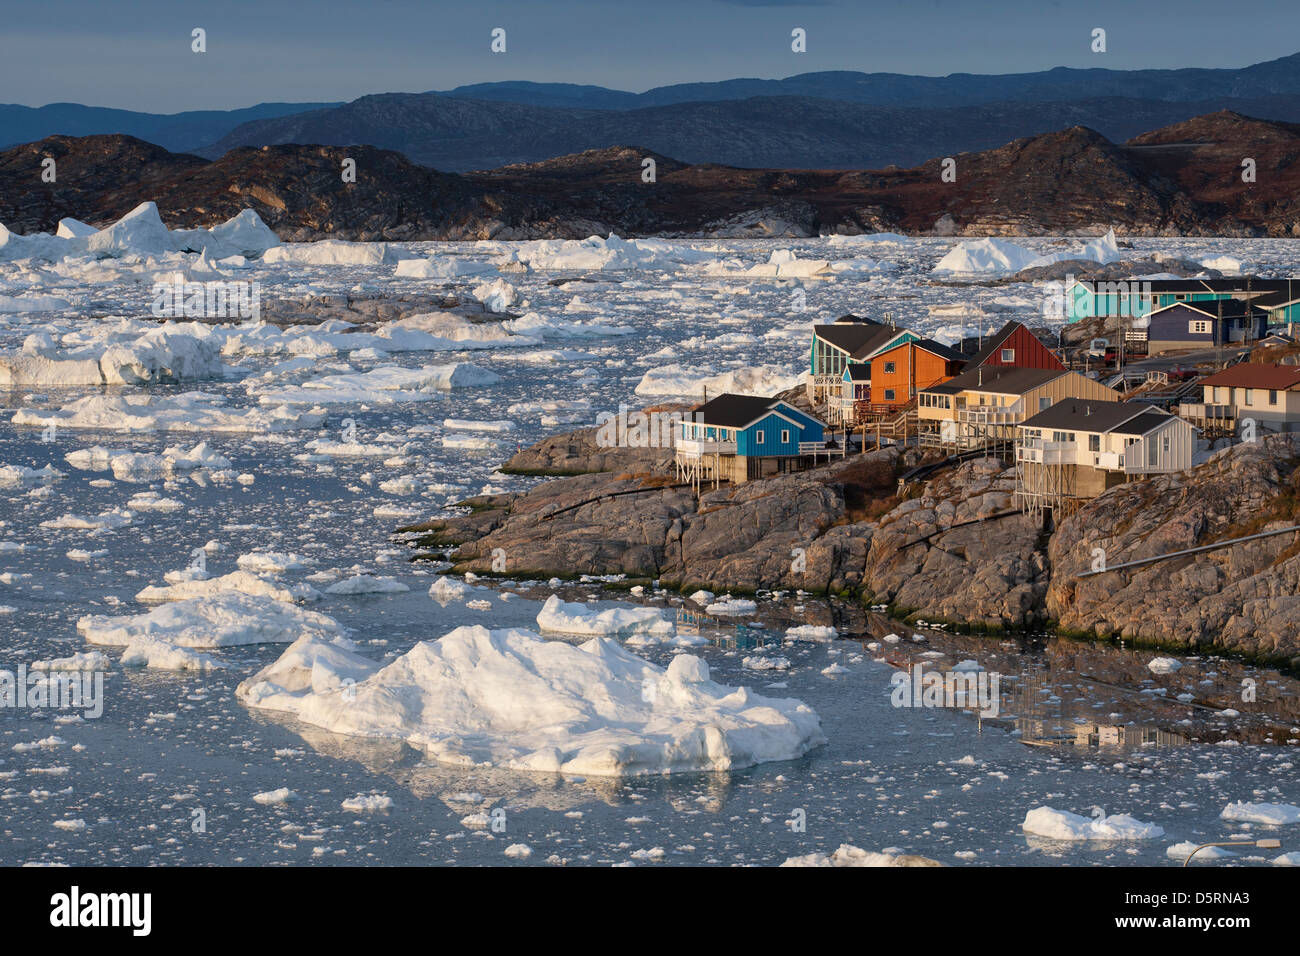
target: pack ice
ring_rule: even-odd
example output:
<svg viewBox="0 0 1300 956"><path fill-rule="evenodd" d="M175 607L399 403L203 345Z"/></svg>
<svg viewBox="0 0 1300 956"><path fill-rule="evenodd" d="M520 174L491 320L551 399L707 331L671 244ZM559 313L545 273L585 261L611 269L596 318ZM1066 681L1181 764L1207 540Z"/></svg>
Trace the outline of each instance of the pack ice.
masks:
<svg viewBox="0 0 1300 956"><path fill-rule="evenodd" d="M61 221L56 235L41 233L28 236L16 235L0 224L0 261L31 258L57 262L71 257L116 258L128 255L158 255L169 252L205 253L212 260L238 255L257 256L279 244L279 238L262 221L255 211L247 208L226 222L211 228L169 230L162 221L155 203L146 201L106 228L98 230L70 218Z"/></svg>
<svg viewBox="0 0 1300 956"><path fill-rule="evenodd" d="M300 638L275 662L239 685L236 696L250 708L282 712L337 734L408 742L443 764L610 777L737 769L765 762L794 759L825 742L817 714L799 700L768 698L711 681L705 661L683 653L664 670L649 663L609 639L597 638L578 646L544 639L525 629L457 628L437 641L417 643L411 650L383 665L356 654L349 642L314 636Z"/></svg>

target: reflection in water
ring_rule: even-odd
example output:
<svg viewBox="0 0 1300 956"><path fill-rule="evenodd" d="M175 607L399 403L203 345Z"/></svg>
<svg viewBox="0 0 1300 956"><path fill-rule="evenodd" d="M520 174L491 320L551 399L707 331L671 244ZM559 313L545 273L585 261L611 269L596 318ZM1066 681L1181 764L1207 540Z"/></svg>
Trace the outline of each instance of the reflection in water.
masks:
<svg viewBox="0 0 1300 956"><path fill-rule="evenodd" d="M1024 744L1035 746L1049 746L1119 752L1143 748L1166 748L1186 745L1188 741L1184 736L1152 724L1120 723L1107 719L1100 719L1092 712L1106 704L1115 704L1113 692L1108 700L1094 699L1087 694L1086 685L1105 686L1074 677L1075 683L1054 684L1044 668L1030 668L1014 682L1008 710ZM1079 693L1068 701L1058 694L1068 689Z"/></svg>

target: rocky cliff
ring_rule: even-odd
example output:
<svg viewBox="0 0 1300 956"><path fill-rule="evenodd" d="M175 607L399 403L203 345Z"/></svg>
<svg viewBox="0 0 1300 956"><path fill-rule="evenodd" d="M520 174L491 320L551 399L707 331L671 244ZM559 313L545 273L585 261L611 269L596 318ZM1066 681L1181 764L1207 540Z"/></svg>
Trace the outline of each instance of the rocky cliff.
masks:
<svg viewBox="0 0 1300 956"><path fill-rule="evenodd" d="M509 467L535 471L547 460L579 474L543 482L527 493L469 500L466 514L405 529L423 548L446 548L457 570L489 573L503 556L506 576L626 575L684 589L747 591L780 588L855 595L868 605L889 605L894 614L991 631L1057 626L1063 631L1198 651L1231 651L1261 660L1300 666L1300 543L1293 532L1139 567L1079 578L1103 557L1107 567L1300 522L1300 445L1281 435L1225 449L1187 473L1125 484L1084 505L1051 532L1013 506L1015 472L996 459L968 461L898 495L899 449L886 448L794 474L696 492L668 477L664 455L642 451L620 463L605 450L582 454L591 444L589 428L548 440L518 454ZM572 453L555 458L557 445Z"/></svg>

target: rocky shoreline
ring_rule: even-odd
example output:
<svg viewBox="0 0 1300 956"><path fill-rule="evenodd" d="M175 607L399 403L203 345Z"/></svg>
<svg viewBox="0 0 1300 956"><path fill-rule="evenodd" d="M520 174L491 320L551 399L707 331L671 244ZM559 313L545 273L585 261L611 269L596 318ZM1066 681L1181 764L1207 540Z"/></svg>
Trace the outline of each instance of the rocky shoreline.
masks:
<svg viewBox="0 0 1300 956"><path fill-rule="evenodd" d="M424 556L450 560L454 573L520 578L624 575L628 585L652 580L667 588L739 593L793 589L852 598L903 619L946 623L955 628L988 633L1043 631L1157 647L1183 653L1229 654L1291 669L1300 668L1300 540L1288 533L1134 568L1081 577L1101 560L1108 566L1300 523L1299 448L1285 435L1224 449L1188 472L1120 486L1086 503L1051 530L1014 508L1015 469L994 458L967 461L900 490L898 478L917 454L890 447L840 459L814 469L717 489L682 486L672 477L670 448L600 448L594 427L550 437L510 458L502 471L556 476L523 493L486 496L462 501L466 513L400 529L403 538Z"/></svg>

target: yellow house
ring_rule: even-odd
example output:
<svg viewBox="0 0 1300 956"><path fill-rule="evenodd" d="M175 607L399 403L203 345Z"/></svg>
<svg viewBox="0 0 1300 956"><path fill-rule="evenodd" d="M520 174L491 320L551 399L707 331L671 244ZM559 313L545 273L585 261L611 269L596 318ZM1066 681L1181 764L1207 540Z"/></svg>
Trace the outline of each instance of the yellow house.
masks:
<svg viewBox="0 0 1300 956"><path fill-rule="evenodd" d="M980 367L963 373L943 383L921 390L918 394L918 425L923 445L965 449L1002 442L1008 445L1014 440L1017 426L1028 418L1067 398L1108 401L1118 401L1121 397L1116 391L1076 372L1065 370L1009 367Z"/></svg>

